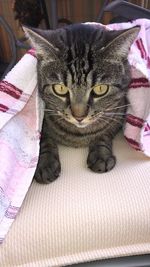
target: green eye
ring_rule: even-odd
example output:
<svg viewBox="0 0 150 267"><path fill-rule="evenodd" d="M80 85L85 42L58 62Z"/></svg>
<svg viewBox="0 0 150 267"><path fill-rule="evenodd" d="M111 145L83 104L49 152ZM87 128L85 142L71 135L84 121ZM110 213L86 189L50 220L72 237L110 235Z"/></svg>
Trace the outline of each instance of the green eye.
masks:
<svg viewBox="0 0 150 267"><path fill-rule="evenodd" d="M104 84L100 84L102 85L97 85L92 88L92 90L95 96L97 97L101 97L107 94L109 90L109 87L111 86Z"/></svg>
<svg viewBox="0 0 150 267"><path fill-rule="evenodd" d="M68 89L65 85L61 84L54 84L56 85L52 85L52 88L55 94L56 94L63 97L66 96L69 90Z"/></svg>

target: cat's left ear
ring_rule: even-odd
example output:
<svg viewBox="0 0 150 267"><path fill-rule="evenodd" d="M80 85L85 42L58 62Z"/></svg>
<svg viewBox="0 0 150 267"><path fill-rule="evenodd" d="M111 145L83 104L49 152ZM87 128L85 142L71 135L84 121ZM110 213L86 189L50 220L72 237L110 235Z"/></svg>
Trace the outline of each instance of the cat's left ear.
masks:
<svg viewBox="0 0 150 267"><path fill-rule="evenodd" d="M138 34L140 30L140 26L135 26L137 27L129 28L131 29L121 31L118 36L113 39L104 49L105 52L106 50L107 55L112 56L110 57L115 57L117 56L121 58L124 58L128 56L129 50L132 44L138 35Z"/></svg>
<svg viewBox="0 0 150 267"><path fill-rule="evenodd" d="M48 56L51 60L52 61L56 60L57 58L58 49L55 47L47 40L49 35L50 35L50 30L46 30L32 29L25 26L23 26L23 30L25 33L30 42L32 47L35 48L37 54L37 58L39 56L44 57Z"/></svg>

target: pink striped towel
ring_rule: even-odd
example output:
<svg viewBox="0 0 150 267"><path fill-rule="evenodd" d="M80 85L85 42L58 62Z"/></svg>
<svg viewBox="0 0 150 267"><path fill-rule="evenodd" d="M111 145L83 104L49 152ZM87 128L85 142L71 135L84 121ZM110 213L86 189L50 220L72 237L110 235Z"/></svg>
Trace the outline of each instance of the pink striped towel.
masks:
<svg viewBox="0 0 150 267"><path fill-rule="evenodd" d="M0 242L1 244L5 236L9 229L19 210L30 185L34 174L38 159L39 151L39 134L41 127L43 112L42 102L39 99L37 90L36 59L33 55L33 51L31 49L30 53L27 53L10 72L3 81L0 82L0 149L1 153L0 164L0 235Z"/></svg>
<svg viewBox="0 0 150 267"><path fill-rule="evenodd" d="M145 155L150 156L150 37L150 20L143 19L139 19L132 22L127 23L113 24L106 26L110 30L116 30L127 29L139 25L142 27L137 38L131 47L130 52L128 58L129 62L132 67L132 80L128 92L128 98L130 104L127 111L126 122L124 130L124 134L127 140L134 149L142 151Z"/></svg>
<svg viewBox="0 0 150 267"><path fill-rule="evenodd" d="M36 67L37 61L34 55L34 51L30 50L17 64L0 84L0 149L1 153L0 166L0 241L1 244L18 212L24 199L32 180L37 164L39 153L39 133L42 125L44 105L40 98L38 97L37 84ZM128 93L128 97L130 104L127 111L126 121L124 129L124 135L133 148L142 151L145 155L150 156L150 72L150 42L148 42L148 36L150 36L150 20L140 19L129 23L114 24L103 26L110 30L126 29L137 25L141 25L141 30L137 38L131 48L128 59L132 67L132 81L129 87Z"/></svg>

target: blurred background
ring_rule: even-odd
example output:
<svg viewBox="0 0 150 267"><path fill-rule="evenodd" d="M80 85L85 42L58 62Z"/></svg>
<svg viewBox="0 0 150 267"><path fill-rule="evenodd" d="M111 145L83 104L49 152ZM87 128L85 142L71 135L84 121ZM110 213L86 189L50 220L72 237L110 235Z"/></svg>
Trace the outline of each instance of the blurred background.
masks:
<svg viewBox="0 0 150 267"><path fill-rule="evenodd" d="M52 29L65 26L64 25L78 22L97 21L106 24L113 22L112 18L114 19L111 12L102 12L106 5L114 1L92 0L0 0L0 18L2 19L0 25L0 72L3 73L15 53L13 49L16 49L16 53L15 58L12 64L19 59L25 53L28 48L24 36L21 25L24 24L33 27L37 27L45 29ZM143 0L132 0L127 2L137 5L150 10L150 0L141 1ZM12 31L11 33L16 40L17 40L17 46L15 42L12 49L12 42L10 39L10 35L9 30ZM121 16L115 21L126 21L130 18L122 18L122 13ZM3 24L3 18L8 26Z"/></svg>

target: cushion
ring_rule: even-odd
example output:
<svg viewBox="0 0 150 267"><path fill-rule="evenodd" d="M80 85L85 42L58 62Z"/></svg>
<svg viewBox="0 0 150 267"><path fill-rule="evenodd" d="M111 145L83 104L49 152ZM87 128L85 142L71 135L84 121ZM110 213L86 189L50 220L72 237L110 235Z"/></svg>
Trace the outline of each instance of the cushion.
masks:
<svg viewBox="0 0 150 267"><path fill-rule="evenodd" d="M4 242L0 248L0 262L2 267L33 267L60 266L75 263L100 259L150 253L150 161L142 154L131 149L127 144L120 133L115 140L114 145L114 152L117 157L117 164L115 168L108 173L102 174L95 174L86 167L87 148L83 148L77 149L60 146L60 154L62 165L62 172L60 177L54 182L48 185L43 185L33 182L27 195L19 214L12 226Z"/></svg>

